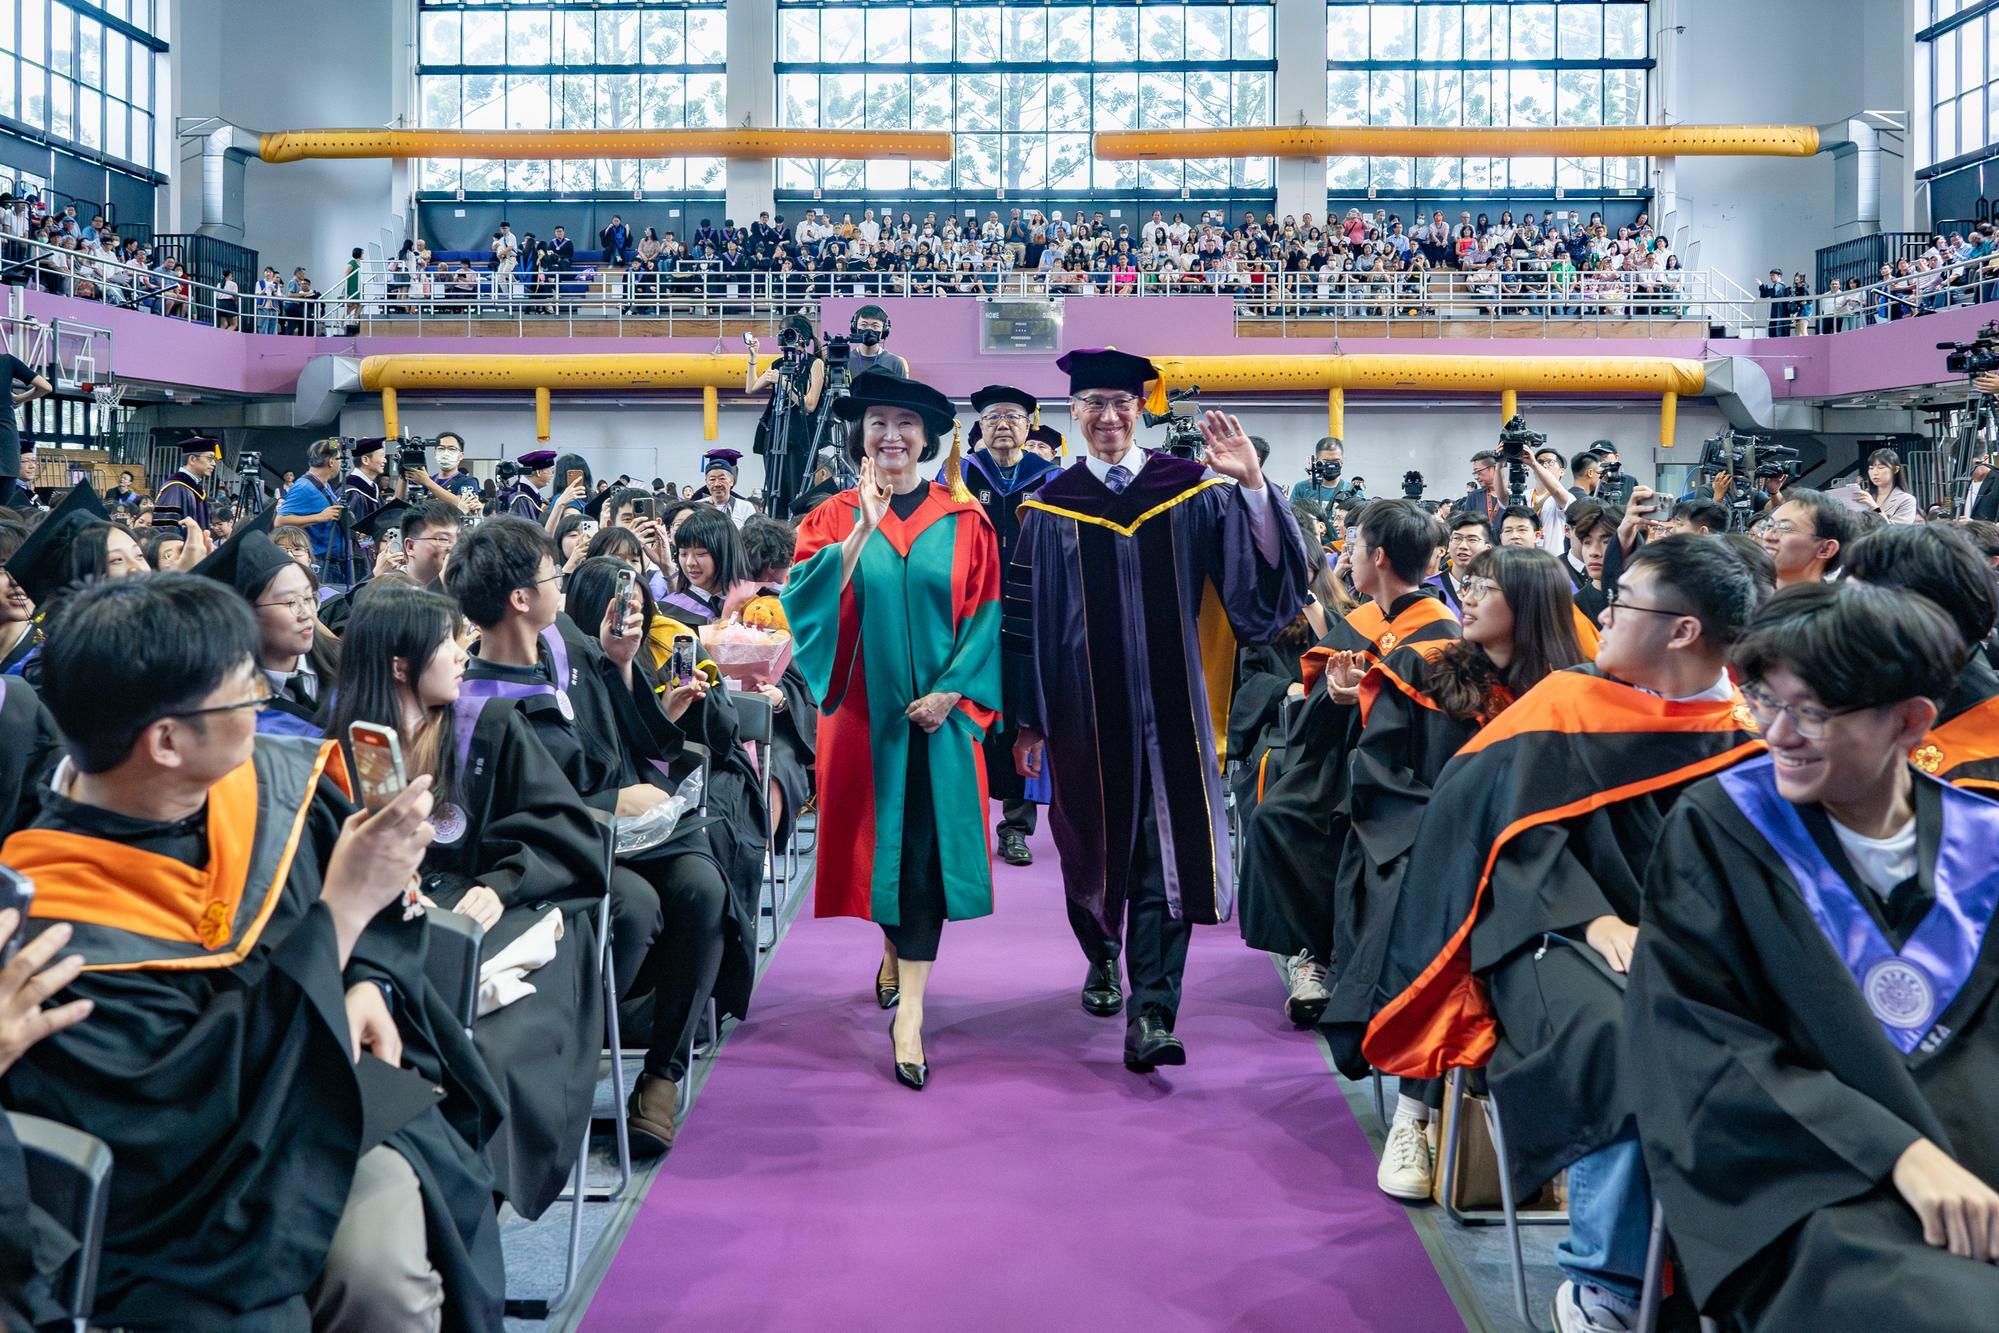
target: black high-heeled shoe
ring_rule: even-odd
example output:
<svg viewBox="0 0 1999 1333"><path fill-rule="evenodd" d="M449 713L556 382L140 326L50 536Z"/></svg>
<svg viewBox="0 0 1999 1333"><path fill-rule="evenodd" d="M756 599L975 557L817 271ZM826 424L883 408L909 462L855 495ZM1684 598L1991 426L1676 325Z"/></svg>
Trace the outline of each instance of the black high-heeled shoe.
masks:
<svg viewBox="0 0 1999 1333"><path fill-rule="evenodd" d="M876 998L880 1008L884 1010L896 1007L899 1002L899 980L885 981L887 969L885 961L878 969L875 981Z"/></svg>
<svg viewBox="0 0 1999 1333"><path fill-rule="evenodd" d="M912 1090L921 1091L926 1086L929 1068L927 1060L914 1063L903 1062L894 1059L894 1021L892 1017L890 1028L891 1042L891 1053L896 1080Z"/></svg>

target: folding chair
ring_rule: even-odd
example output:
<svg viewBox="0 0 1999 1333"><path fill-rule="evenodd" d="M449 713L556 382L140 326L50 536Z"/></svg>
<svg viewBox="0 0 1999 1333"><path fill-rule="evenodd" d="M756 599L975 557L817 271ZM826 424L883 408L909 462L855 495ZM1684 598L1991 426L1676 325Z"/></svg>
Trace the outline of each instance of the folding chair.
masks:
<svg viewBox="0 0 1999 1333"><path fill-rule="evenodd" d="M8 1122L23 1151L30 1200L76 1239L79 1248L54 1276L53 1291L77 1333L86 1333L93 1312L109 1197L108 1182L113 1163L111 1150L102 1140L64 1124L28 1114L8 1112Z"/></svg>
<svg viewBox="0 0 1999 1333"><path fill-rule="evenodd" d="M757 745L755 768L760 782L767 782L767 760L774 724L774 710L769 701L760 694L749 691L732 691L729 696L738 716L741 740ZM759 916L767 909L771 922L771 938L768 945L763 943L759 924L759 953L774 948L783 902L786 876L777 851L774 820L767 810L765 854L766 883L770 891L767 908L762 902L762 885L759 892Z"/></svg>
<svg viewBox="0 0 1999 1333"><path fill-rule="evenodd" d="M1438 1168L1444 1210L1461 1225L1485 1225L1497 1220L1504 1223L1507 1232L1516 1311L1525 1325L1536 1326L1530 1315L1519 1228L1523 1224L1514 1195L1508 1154L1494 1098L1489 1087L1481 1098L1467 1092L1467 1070L1460 1068L1450 1071L1445 1094L1451 1128L1440 1145ZM1489 1209L1459 1209L1454 1203L1459 1175L1463 1169L1465 1117L1461 1108L1469 1099L1481 1102L1497 1163L1502 1208L1496 1219ZM1538 1213L1526 1224L1567 1224L1567 1211Z"/></svg>
<svg viewBox="0 0 1999 1333"><path fill-rule="evenodd" d="M452 1006L469 1036L477 1016L480 956L485 928L470 917L444 909L432 909L425 914L430 928L427 943L425 970L427 977Z"/></svg>
<svg viewBox="0 0 1999 1333"><path fill-rule="evenodd" d="M1654 1196L1640 1303L1637 1318L1636 1333L1655 1333L1663 1291L1663 1277L1671 1246L1670 1238L1666 1230L1662 1203ZM1700 1315L1699 1322L1702 1333L1716 1333L1718 1327L1714 1319Z"/></svg>

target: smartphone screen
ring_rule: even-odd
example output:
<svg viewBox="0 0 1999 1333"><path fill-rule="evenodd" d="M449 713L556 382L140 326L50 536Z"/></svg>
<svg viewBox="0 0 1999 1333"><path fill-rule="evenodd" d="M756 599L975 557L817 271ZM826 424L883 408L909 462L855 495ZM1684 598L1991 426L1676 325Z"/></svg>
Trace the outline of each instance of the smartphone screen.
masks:
<svg viewBox="0 0 1999 1333"><path fill-rule="evenodd" d="M23 941L27 919L35 890L34 881L17 871L0 865L0 910L11 908L18 912L19 918L15 929L9 937L0 941L0 967L11 961Z"/></svg>
<svg viewBox="0 0 1999 1333"><path fill-rule="evenodd" d="M687 635L675 635L673 641L668 667L669 678L676 683L692 680L697 670L697 663L694 637Z"/></svg>
<svg viewBox="0 0 1999 1333"><path fill-rule="evenodd" d="M363 807L372 811L380 808L394 798L406 785L398 738L392 730L375 724L356 722L350 726L348 739L354 763L356 783Z"/></svg>
<svg viewBox="0 0 1999 1333"><path fill-rule="evenodd" d="M622 638L625 622L632 612L635 598L634 590L635 574L631 569L620 570L617 576L612 619L614 631Z"/></svg>

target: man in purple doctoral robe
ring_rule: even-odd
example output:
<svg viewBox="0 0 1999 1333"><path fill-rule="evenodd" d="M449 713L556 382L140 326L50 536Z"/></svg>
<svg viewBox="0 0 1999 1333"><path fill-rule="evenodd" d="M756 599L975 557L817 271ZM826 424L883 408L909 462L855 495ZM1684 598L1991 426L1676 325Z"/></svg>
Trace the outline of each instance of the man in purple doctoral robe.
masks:
<svg viewBox="0 0 1999 1333"><path fill-rule="evenodd" d="M1025 591L1031 630L1008 647L1027 656L1032 685L1021 702L1016 757L1022 774L1052 776L1051 827L1062 863L1071 924L1091 967L1081 998L1090 1013L1110 1017L1124 1007L1117 966L1122 949L1131 989L1124 1053L1127 1066L1137 1072L1186 1063L1184 1048L1173 1034L1191 925L1227 921L1234 903L1220 770L1236 644L1267 642L1298 615L1311 572L1304 542L1287 505L1266 486L1255 451L1236 419L1210 411L1200 423L1207 462L1143 450L1133 440L1144 388L1159 372L1143 357L1108 350L1071 352L1061 359L1087 454L1022 503L1011 585Z"/></svg>

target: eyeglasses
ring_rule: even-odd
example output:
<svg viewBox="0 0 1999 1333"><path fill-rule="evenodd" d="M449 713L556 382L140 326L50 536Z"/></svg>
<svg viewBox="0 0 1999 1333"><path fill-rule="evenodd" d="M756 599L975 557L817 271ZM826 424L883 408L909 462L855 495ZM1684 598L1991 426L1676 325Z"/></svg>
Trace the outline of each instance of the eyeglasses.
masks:
<svg viewBox="0 0 1999 1333"><path fill-rule="evenodd" d="M1758 685L1747 685L1741 691L1749 710L1759 729L1767 735L1780 715L1788 716L1798 737L1806 741L1816 742L1824 738L1833 719L1853 713L1866 711L1866 707L1830 710L1807 705L1784 704Z"/></svg>
<svg viewBox="0 0 1999 1333"><path fill-rule="evenodd" d="M1459 601L1463 604L1482 602L1485 598L1503 592L1499 584L1493 580L1482 578L1475 578L1466 581L1459 590Z"/></svg>
<svg viewBox="0 0 1999 1333"><path fill-rule="evenodd" d="M1778 537L1786 536L1799 530L1798 524L1790 520L1772 519L1761 525L1764 532L1770 535Z"/></svg>
<svg viewBox="0 0 1999 1333"><path fill-rule="evenodd" d="M1614 612L1640 612L1677 618L1689 616L1693 613L1680 610L1642 605L1620 600L1614 587L1607 593L1608 603L1604 613L1607 616Z"/></svg>
<svg viewBox="0 0 1999 1333"><path fill-rule="evenodd" d="M305 618L311 615L316 608L316 599L311 593L299 593L287 597L256 603L258 607L282 607L288 609L295 617Z"/></svg>
<svg viewBox="0 0 1999 1333"><path fill-rule="evenodd" d="M1134 410L1140 401L1136 396L1127 394L1109 396L1087 395L1079 397L1075 400L1086 412L1096 415L1124 415Z"/></svg>
<svg viewBox="0 0 1999 1333"><path fill-rule="evenodd" d="M1016 410L1014 411L993 411L982 414L981 421L986 423L999 424L1010 423L1015 424L1024 423L1029 419L1026 414Z"/></svg>
<svg viewBox="0 0 1999 1333"><path fill-rule="evenodd" d="M546 576L535 579L530 585L523 586L539 587L550 583L559 581L563 576L564 571L557 569Z"/></svg>
<svg viewBox="0 0 1999 1333"><path fill-rule="evenodd" d="M457 536L437 535L408 539L413 542L426 542L447 550L453 549L457 543Z"/></svg>
<svg viewBox="0 0 1999 1333"><path fill-rule="evenodd" d="M253 698L229 704L210 706L196 709L178 710L163 715L164 717L181 719L249 710L260 713L266 710L274 699L273 693L266 687L261 694Z"/></svg>

